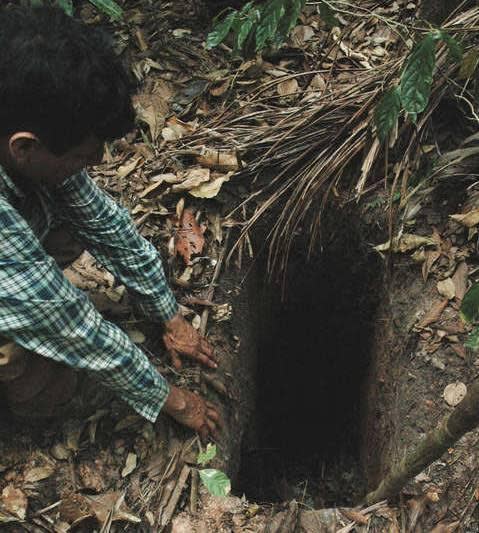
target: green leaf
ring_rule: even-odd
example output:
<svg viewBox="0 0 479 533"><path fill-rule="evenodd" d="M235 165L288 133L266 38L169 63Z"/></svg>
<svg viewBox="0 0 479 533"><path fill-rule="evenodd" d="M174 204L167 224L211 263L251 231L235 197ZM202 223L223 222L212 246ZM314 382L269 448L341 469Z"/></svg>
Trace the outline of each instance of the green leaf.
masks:
<svg viewBox="0 0 479 533"><path fill-rule="evenodd" d="M463 51L462 47L458 41L447 33L445 32L441 32L441 37L448 46L449 53L452 59L458 63L462 61Z"/></svg>
<svg viewBox="0 0 479 533"><path fill-rule="evenodd" d="M434 70L436 61L435 56L435 44L439 35L431 33L421 40L414 48L408 60L405 68L402 74L400 84L400 95L402 104L404 108L413 119L426 108L430 96Z"/></svg>
<svg viewBox="0 0 479 533"><path fill-rule="evenodd" d="M299 17L303 8L306 3L306 0L291 0L291 2L287 4L287 9L285 14L280 21L275 35L272 40L274 46L279 47L286 39L293 28L295 27Z"/></svg>
<svg viewBox="0 0 479 533"><path fill-rule="evenodd" d="M464 344L466 347L476 352L479 350L479 327L477 327L472 330Z"/></svg>
<svg viewBox="0 0 479 533"><path fill-rule="evenodd" d="M73 5L72 0L56 0L57 5L69 16L73 16Z"/></svg>
<svg viewBox="0 0 479 533"><path fill-rule="evenodd" d="M197 463L201 465L202 466L204 466L215 458L217 453L217 449L216 445L209 443L208 443L205 451L200 452L197 459Z"/></svg>
<svg viewBox="0 0 479 533"><path fill-rule="evenodd" d="M329 5L322 1L319 4L320 16L327 26L330 28L340 25L339 21L336 17L334 12Z"/></svg>
<svg viewBox="0 0 479 533"><path fill-rule="evenodd" d="M386 92L381 99L375 110L374 117L377 130L378 136L381 141L385 140L388 134L393 128L397 122L401 108L401 101L398 87L394 87Z"/></svg>
<svg viewBox="0 0 479 533"><path fill-rule="evenodd" d="M225 19L214 27L212 31L208 34L206 44L207 49L213 48L217 46L225 39L232 27L238 16L238 11L231 11Z"/></svg>
<svg viewBox="0 0 479 533"><path fill-rule="evenodd" d="M226 496L230 493L231 489L231 483L228 477L222 472L218 470L214 469L203 469L198 472L203 483L211 495L216 496Z"/></svg>
<svg viewBox="0 0 479 533"><path fill-rule="evenodd" d="M470 322L475 322L479 320L479 283L475 283L467 292L464 297L461 305L460 312L461 316L465 321Z"/></svg>
<svg viewBox="0 0 479 533"><path fill-rule="evenodd" d="M88 0L102 12L107 15L114 20L120 20L123 16L123 11L121 7L113 0Z"/></svg>
<svg viewBox="0 0 479 533"><path fill-rule="evenodd" d="M235 38L235 51L240 51L243 47L246 40L250 34L252 29L259 20L260 16L260 12L258 8L253 8L251 1L245 5L241 11L240 16L244 16L241 21L237 29L235 29L236 33ZM246 6L248 9L246 10Z"/></svg>
<svg viewBox="0 0 479 533"><path fill-rule="evenodd" d="M479 63L479 49L472 49L464 56L461 65L459 73L459 78L463 80L470 78L474 75L475 70L476 70Z"/></svg>
<svg viewBox="0 0 479 533"><path fill-rule="evenodd" d="M269 40L273 39L278 28L281 19L285 13L284 0L270 0L264 7L261 13L261 19L256 30L256 51L259 51L263 49Z"/></svg>

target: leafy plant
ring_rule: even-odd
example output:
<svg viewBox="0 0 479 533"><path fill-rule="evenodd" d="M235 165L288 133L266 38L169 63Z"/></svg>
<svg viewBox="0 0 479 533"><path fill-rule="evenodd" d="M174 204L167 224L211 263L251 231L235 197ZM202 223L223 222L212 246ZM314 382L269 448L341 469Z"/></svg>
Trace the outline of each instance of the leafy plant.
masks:
<svg viewBox="0 0 479 533"><path fill-rule="evenodd" d="M204 468L199 470L200 479L211 495L218 496L227 496L231 490L231 482L227 476L220 470L208 468ZM200 451L197 459L197 463L202 466L206 465L216 457L217 451L216 445L209 443L207 446L205 451Z"/></svg>
<svg viewBox="0 0 479 533"><path fill-rule="evenodd" d="M199 471L200 478L203 483L211 495L216 496L221 496L225 497L230 493L231 489L231 483L228 477L222 472L218 470L214 469L203 469Z"/></svg>
<svg viewBox="0 0 479 533"><path fill-rule="evenodd" d="M120 20L123 15L123 9L113 0L89 0L96 8L114 20ZM50 3L64 10L69 16L73 16L73 0L52 0ZM35 6L44 5L48 0L30 0L30 5Z"/></svg>
<svg viewBox="0 0 479 533"><path fill-rule="evenodd" d="M296 24L302 10L307 0L267 0L264 4L258 5L251 1L246 3L241 10L232 10L223 18L216 18L213 29L207 37L207 48L211 49L217 46L226 39L230 32L233 34L234 50L235 55L252 47L258 53L268 46L279 47L286 39ZM338 25L339 23L329 5L322 0L319 4L321 16L327 25L332 26Z"/></svg>
<svg viewBox="0 0 479 533"><path fill-rule="evenodd" d="M402 73L399 85L391 89L384 94L375 111L375 122L379 138L383 141L395 125L403 109L415 123L418 115L427 107L429 101L436 62L436 43L442 41L447 44L450 56L455 61L460 62L463 54L460 44L452 37L440 29L427 34L421 41L417 43L411 52Z"/></svg>
<svg viewBox="0 0 479 533"><path fill-rule="evenodd" d="M479 283L475 283L466 293L461 304L460 313L463 320L469 323L479 322ZM466 346L474 351L479 351L479 326L476 326L470 333L466 342L465 343Z"/></svg>

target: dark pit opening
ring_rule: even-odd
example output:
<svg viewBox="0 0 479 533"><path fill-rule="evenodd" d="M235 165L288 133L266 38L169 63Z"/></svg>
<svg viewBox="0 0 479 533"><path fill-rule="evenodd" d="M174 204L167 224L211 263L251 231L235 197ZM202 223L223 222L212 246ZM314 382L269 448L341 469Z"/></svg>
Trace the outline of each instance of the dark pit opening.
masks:
<svg viewBox="0 0 479 533"><path fill-rule="evenodd" d="M274 502L295 499L315 508L356 503L365 490L360 464L361 430L365 384L371 359L371 348L376 307L381 298L382 262L367 246L356 231L345 240L343 232L308 261L300 242L293 252L282 299L280 286L263 283L264 289L257 294L259 339L256 407L249 433L244 443L238 486L240 492L256 502Z"/></svg>

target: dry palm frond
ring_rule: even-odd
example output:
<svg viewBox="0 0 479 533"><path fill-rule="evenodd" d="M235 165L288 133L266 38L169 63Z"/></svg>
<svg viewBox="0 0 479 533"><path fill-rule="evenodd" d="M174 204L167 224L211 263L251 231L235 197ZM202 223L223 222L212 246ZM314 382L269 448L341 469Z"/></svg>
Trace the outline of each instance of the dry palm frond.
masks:
<svg viewBox="0 0 479 533"><path fill-rule="evenodd" d="M275 98L265 96L266 91L286 77L270 81L257 88L236 106L232 106L185 142L182 148L215 143L242 151L248 162L247 173L254 177L274 173L274 177L265 186L258 180L247 203L254 199L259 206L245 225L237 245L245 238L253 225L270 209L278 205L282 206L269 233L269 266L285 270L293 239L298 232L310 232L310 250L318 238L322 211L333 193L339 189L350 199L359 197L371 180L378 163L384 159L384 150L372 128L373 112L383 91L399 78L407 52L402 45L399 59L394 59L375 67L358 65L357 61L351 61L351 67L346 70L334 62L331 68L293 74L307 79L320 72L326 80L326 89L315 98L306 98L292 107L285 108L275 102ZM404 123L397 134L396 143L401 145L401 157L394 167L392 191L399 190L406 197L408 179L419 161L421 141L427 130L428 119L446 93L448 76L455 67L447 66L446 53L444 48L439 51L437 63L439 73L436 77L428 108L415 126ZM458 34L465 43L479 23L479 8L475 7L455 16L446 26L452 35ZM328 58L341 43L339 38L326 53ZM348 77L332 76L333 71L347 73ZM363 24L361 17L355 24ZM376 179L383 176L377 171ZM309 228L303 227L308 220Z"/></svg>

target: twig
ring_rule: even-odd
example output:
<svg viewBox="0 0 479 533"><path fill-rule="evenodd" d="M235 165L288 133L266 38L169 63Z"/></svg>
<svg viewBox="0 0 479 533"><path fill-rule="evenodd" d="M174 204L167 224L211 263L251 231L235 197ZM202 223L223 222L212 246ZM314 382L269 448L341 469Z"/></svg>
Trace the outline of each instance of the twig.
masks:
<svg viewBox="0 0 479 533"><path fill-rule="evenodd" d="M438 427L428 432L424 438L419 443L416 448L409 451L397 466L393 468L390 474L383 479L377 489L366 496L366 503L373 503L384 498L389 499L397 495L410 480L437 459L460 438L479 424L479 379L471 384L465 397L455 408L452 412L443 419Z"/></svg>
<svg viewBox="0 0 479 533"><path fill-rule="evenodd" d="M191 477L190 500L190 512L194 514L197 512L198 491L199 483L199 474L196 469L192 469L191 473Z"/></svg>
<svg viewBox="0 0 479 533"><path fill-rule="evenodd" d="M184 465L181 471L175 487L169 499L168 503L162 516L159 523L159 532L163 531L165 527L169 524L189 476L192 469L186 465Z"/></svg>
<svg viewBox="0 0 479 533"><path fill-rule="evenodd" d="M206 293L205 299L209 301L213 301L216 284L218 280L227 249L231 230L232 229L228 228L225 237L223 245L220 255L216 264L214 272L208 289ZM207 306L202 312L199 330L203 337L206 333L207 324L209 315L209 309Z"/></svg>

